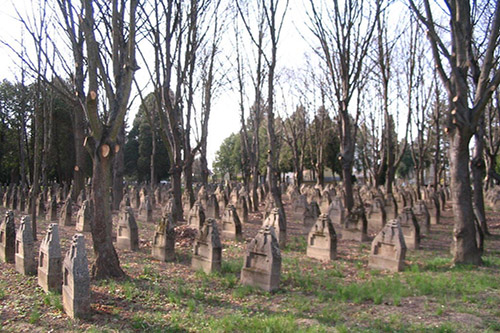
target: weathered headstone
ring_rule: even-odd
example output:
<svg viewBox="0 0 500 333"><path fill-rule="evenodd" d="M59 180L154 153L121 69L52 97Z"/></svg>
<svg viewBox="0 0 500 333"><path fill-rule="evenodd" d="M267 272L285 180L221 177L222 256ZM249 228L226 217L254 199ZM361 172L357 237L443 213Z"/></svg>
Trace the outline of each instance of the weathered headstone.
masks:
<svg viewBox="0 0 500 333"><path fill-rule="evenodd" d="M363 207L359 206L353 209L353 211L346 216L342 230L342 239L347 240L352 240L360 242L368 241L367 228L367 221L365 213Z"/></svg>
<svg viewBox="0 0 500 333"><path fill-rule="evenodd" d="M346 217L346 212L345 210L341 199L337 197L335 197L332 201L329 211L329 216L332 222L336 225L340 226L344 225L345 215Z"/></svg>
<svg viewBox="0 0 500 333"><path fill-rule="evenodd" d="M184 192L182 195L182 203L183 211L186 217L188 218L192 208L193 208L190 201L190 197L188 191L184 191Z"/></svg>
<svg viewBox="0 0 500 333"><path fill-rule="evenodd" d="M195 270L201 269L208 274L215 271L220 271L221 267L222 247L220 240L216 222L214 219L208 219L199 230L195 239L191 266Z"/></svg>
<svg viewBox="0 0 500 333"><path fill-rule="evenodd" d="M23 275L32 275L36 274L37 267L35 262L34 247L34 239L33 237L31 220L29 216L23 216L20 223L20 226L16 234L15 259L15 268L17 272Z"/></svg>
<svg viewBox="0 0 500 333"><path fill-rule="evenodd" d="M380 197L375 197L372 202L366 211L366 216L369 226L373 229L378 230L384 226L387 220L386 215L384 202Z"/></svg>
<svg viewBox="0 0 500 333"><path fill-rule="evenodd" d="M3 221L0 225L0 260L4 262L8 262L13 263L15 260L15 252L16 234L14 218L14 213L11 211L7 211Z"/></svg>
<svg viewBox="0 0 500 333"><path fill-rule="evenodd" d="M395 219L388 222L373 240L371 250L368 267L376 269L389 270L395 272L401 271L404 266L404 261L406 253L406 246L404 236L398 220Z"/></svg>
<svg viewBox="0 0 500 333"><path fill-rule="evenodd" d="M77 217L76 227L76 231L81 232L90 232L91 230L91 225L93 212L90 200L84 200L81 207L78 212Z"/></svg>
<svg viewBox="0 0 500 333"><path fill-rule="evenodd" d="M237 200L236 208L238 216L242 224L243 223L248 223L248 207L246 199L244 196L239 196L239 198Z"/></svg>
<svg viewBox="0 0 500 333"><path fill-rule="evenodd" d="M57 201L56 196L52 196L52 197L48 205L48 208L46 218L49 221L57 221L58 219L57 214L57 210L58 206L57 205Z"/></svg>
<svg viewBox="0 0 500 333"><path fill-rule="evenodd" d="M151 201L149 195L145 195L143 201L142 199L141 204L139 210L139 215L141 219L149 223L149 222L153 222L153 209Z"/></svg>
<svg viewBox="0 0 500 333"><path fill-rule="evenodd" d="M413 212L411 207L405 207L402 212L398 217L405 240L406 246L409 249L418 249L420 246L420 230L418 222Z"/></svg>
<svg viewBox="0 0 500 333"><path fill-rule="evenodd" d="M274 228L269 225L265 225L258 233L255 238L251 240L247 247L243 267L241 273L241 284L254 286L270 292L279 288L280 275L281 271L281 256L278 241L274 232Z"/></svg>
<svg viewBox="0 0 500 333"><path fill-rule="evenodd" d="M336 259L337 249L337 239L335 230L329 217L325 214L321 214L309 233L306 254L309 257L321 260L325 260L327 261Z"/></svg>
<svg viewBox="0 0 500 333"><path fill-rule="evenodd" d="M138 228L137 224L135 220L133 209L130 207L126 207L124 211L121 212L117 227L117 240L116 244L117 248L126 250L135 251L139 249L139 243Z"/></svg>
<svg viewBox="0 0 500 333"><path fill-rule="evenodd" d="M76 318L86 317L90 312L90 279L84 237L82 234L76 234L73 237L71 246L64 259L63 264L63 281L62 292L63 308L69 317Z"/></svg>
<svg viewBox="0 0 500 333"><path fill-rule="evenodd" d="M227 238L232 239L241 239L242 235L242 225L234 206L229 203L226 208L222 217L222 235Z"/></svg>
<svg viewBox="0 0 500 333"><path fill-rule="evenodd" d="M65 226L71 226L75 225L72 218L72 200L70 194L66 199L62 208L60 214L59 224Z"/></svg>
<svg viewBox="0 0 500 333"><path fill-rule="evenodd" d="M200 230L203 225L205 222L205 214L203 208L199 202L195 202L195 203L189 212L188 219L188 225L199 230Z"/></svg>
<svg viewBox="0 0 500 333"><path fill-rule="evenodd" d="M413 211L420 227L421 225L423 228L423 232L427 234L430 232L431 226L431 218L429 212L426 205L424 201L421 200L416 203L414 208Z"/></svg>
<svg viewBox="0 0 500 333"><path fill-rule="evenodd" d="M278 241L281 248L285 248L287 236L286 233L286 225L283 216L279 212L279 208L273 208L270 213L268 217L264 221L263 226L272 226L274 229L274 233Z"/></svg>
<svg viewBox="0 0 500 333"><path fill-rule="evenodd" d="M208 198L206 205L206 211L205 209L206 217L209 218L218 219L220 215L218 202L216 196L212 193Z"/></svg>
<svg viewBox="0 0 500 333"><path fill-rule="evenodd" d="M308 204L306 196L302 195L298 195L294 201L292 202L293 220L299 223L303 223L305 214L306 214Z"/></svg>
<svg viewBox="0 0 500 333"><path fill-rule="evenodd" d="M154 233L152 245L152 254L153 258L163 261L171 261L175 259L175 224L172 213L166 213L156 227L155 233Z"/></svg>
<svg viewBox="0 0 500 333"><path fill-rule="evenodd" d="M318 218L320 214L320 209L316 201L312 200L307 206L307 207L306 211L304 215L303 222L304 226L308 229L313 225L314 225Z"/></svg>
<svg viewBox="0 0 500 333"><path fill-rule="evenodd" d="M62 284L62 256L61 252L58 228L58 224L50 224L47 232L40 246L38 268L38 285L42 287L45 292L53 291L56 292L61 292Z"/></svg>

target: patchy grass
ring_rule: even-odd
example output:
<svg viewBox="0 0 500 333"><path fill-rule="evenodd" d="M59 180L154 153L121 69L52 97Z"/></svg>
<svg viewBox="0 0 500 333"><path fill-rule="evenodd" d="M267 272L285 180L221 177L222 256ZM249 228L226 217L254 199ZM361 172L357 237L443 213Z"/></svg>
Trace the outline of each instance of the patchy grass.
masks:
<svg viewBox="0 0 500 333"><path fill-rule="evenodd" d="M241 242L223 239L223 259L221 271L210 274L190 270L192 239L186 238L179 239L174 262L165 263L150 258L150 247L154 224L141 221L140 240L141 250L137 252L119 251L121 263L128 276L122 280L91 281L91 316L84 320L70 320L63 312L61 295L53 293L46 294L37 286L36 277L25 277L17 274L11 264L0 263L0 331L48 331L131 332L136 331L159 332L423 332L464 332L479 331L492 332L500 330L500 236L487 237L483 266L477 267L464 265L453 267L449 253L452 225L450 211L445 211L442 225L432 226L432 233L422 239L422 250L408 251L405 270L397 274L366 268L371 244L338 240L338 259L331 262L320 262L306 257L306 234L301 225L290 223L288 231L289 239L282 253L282 265L280 289L273 294L240 284L240 276L246 244ZM255 235L260 225L251 213L250 223L244 225L244 239L248 240ZM71 239L74 228L60 226L61 239ZM43 237L47 222L40 220L37 245ZM93 257L89 234L85 234L89 259ZM69 246L67 241L63 243L63 254ZM498 229L492 229L493 234L498 233Z"/></svg>

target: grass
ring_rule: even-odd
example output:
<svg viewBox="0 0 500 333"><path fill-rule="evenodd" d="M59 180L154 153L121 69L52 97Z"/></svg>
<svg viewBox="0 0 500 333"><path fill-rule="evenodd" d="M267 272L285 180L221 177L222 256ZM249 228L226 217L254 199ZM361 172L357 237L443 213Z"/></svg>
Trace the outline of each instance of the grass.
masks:
<svg viewBox="0 0 500 333"><path fill-rule="evenodd" d="M189 260L192 247L187 246L177 252L178 262L164 263L152 260L148 251L131 254L122 260L122 266L130 277L123 280L92 281L92 318L86 321L69 321L62 312L61 294L46 294L36 287L36 278L26 278L13 274L12 279L18 287L13 293L9 284L0 279L0 312L9 307L16 315L0 322L0 331L15 331L21 320L43 329L55 327L56 331L83 331L212 332L401 332L446 332L477 331L492 332L500 330L500 252L499 239L488 241L483 267L453 266L446 247L408 251L406 260L409 264L403 272L394 273L366 268L370 245L351 242L339 243L339 258L331 263L306 258L306 238L292 235L283 251L280 289L273 294L239 283L245 247L242 243L226 242L221 271L210 274L190 270ZM444 227L439 226L427 240L440 241L444 234ZM30 288L36 292L23 293ZM0 276L7 271L2 269Z"/></svg>

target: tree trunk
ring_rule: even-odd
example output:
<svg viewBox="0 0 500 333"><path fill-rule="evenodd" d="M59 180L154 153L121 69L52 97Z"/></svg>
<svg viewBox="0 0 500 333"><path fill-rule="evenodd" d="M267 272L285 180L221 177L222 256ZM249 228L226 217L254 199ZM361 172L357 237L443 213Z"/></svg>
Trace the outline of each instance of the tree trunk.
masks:
<svg viewBox="0 0 500 333"><path fill-rule="evenodd" d="M150 160L150 181L152 188L155 188L156 184L157 184L156 173L155 159L156 153L156 141L157 143L156 136L156 132L155 123L154 125L152 120L150 124L152 138L151 142L152 146L152 148Z"/></svg>
<svg viewBox="0 0 500 333"><path fill-rule="evenodd" d="M123 126L118 133L117 140L117 145L119 148L113 160L113 173L112 171L113 179L113 183L112 188L113 192L112 201L112 209L116 211L119 210L120 204L122 200L123 196L123 192L124 184L123 186L124 164L124 154L125 130Z"/></svg>
<svg viewBox="0 0 500 333"><path fill-rule="evenodd" d="M484 114L482 118L479 122L476 133L474 134L475 138L475 147L471 162L471 167L473 183L473 205L475 214L484 235L489 235L488 227L487 227L485 211L483 189L483 181L485 174L485 164L483 156L484 150L484 143L483 139L484 135Z"/></svg>
<svg viewBox="0 0 500 333"><path fill-rule="evenodd" d="M352 136L351 123L350 125L349 116L346 109L345 111L341 111L340 118L341 116L341 124L340 128L341 134L341 161L345 200L345 205L348 212L351 212L354 206L354 198L352 182L352 168L354 157L354 139Z"/></svg>
<svg viewBox="0 0 500 333"><path fill-rule="evenodd" d="M450 158L451 188L455 221L453 233L454 243L453 241L451 251L453 255L453 261L457 264L472 264L476 265L482 263L481 254L476 239L476 233L470 183L469 168L469 153L468 146L470 138L462 133L459 128L456 128L450 138Z"/></svg>
<svg viewBox="0 0 500 333"><path fill-rule="evenodd" d="M75 164L73 172L73 187L72 200L76 201L77 197L85 187L85 173L87 162L87 155L88 153L84 147L85 134L85 130L86 124L84 111L80 105L75 105L73 109L73 127L75 154Z"/></svg>
<svg viewBox="0 0 500 333"><path fill-rule="evenodd" d="M91 230L93 241L94 252L96 256L96 260L92 268L92 277L98 279L112 277L123 277L125 274L120 266L119 259L112 242L112 219L110 205L110 191L112 183L112 170L114 153L112 147L115 145L109 145L105 143L97 148L93 157L92 196L94 212L94 217L91 224Z"/></svg>

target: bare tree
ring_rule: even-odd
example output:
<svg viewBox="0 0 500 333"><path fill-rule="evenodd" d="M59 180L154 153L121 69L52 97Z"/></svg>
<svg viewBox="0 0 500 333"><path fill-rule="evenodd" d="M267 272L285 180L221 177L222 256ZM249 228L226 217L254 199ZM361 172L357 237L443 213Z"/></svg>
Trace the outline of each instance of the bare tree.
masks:
<svg viewBox="0 0 500 333"><path fill-rule="evenodd" d="M311 0L310 5L309 17L311 25L310 29L317 39L321 47L318 53L325 63L330 80L333 87L334 97L338 111L338 122L341 145L340 150L344 191L346 208L351 211L354 205L353 189L351 176L354 159L357 125L359 114L359 108L357 108L353 124L353 118L350 114L351 103L360 84L359 80L363 72L365 59L368 53L372 37L376 26L377 18L381 10L381 1L377 0L374 7L369 7L367 2L351 0L341 2L334 0L330 6L321 1L321 5Z"/></svg>
<svg viewBox="0 0 500 333"><path fill-rule="evenodd" d="M500 3L496 2L494 10L488 7L488 3L473 2L472 6L468 0L455 0L447 1L445 8L450 24L446 29L435 21L435 11L428 0L423 0L423 9L413 0L409 0L409 4L413 12L426 28L437 70L448 94L449 110L449 123L446 129L450 140L450 166L453 207L455 218L452 249L454 263L481 264L481 244L478 244L475 220L472 204L472 198L469 165L469 142L476 129L484 110L500 81L500 70L495 63L495 53L498 49L498 39L500 32ZM473 50L479 45L474 34L474 22L471 13L474 9L490 17L487 35L487 40L481 53ZM449 30L449 43L444 39ZM444 60L449 68L445 67ZM473 84L469 80L471 76Z"/></svg>
<svg viewBox="0 0 500 333"><path fill-rule="evenodd" d="M99 3L98 7L93 0L85 0L83 3L84 15L81 19L81 27L85 36L85 43L87 52L88 92L85 104L85 110L92 134L86 138L85 145L91 154L93 162L92 191L91 196L94 203L94 217L91 229L96 260L92 269L93 278L119 277L124 275L119 263L118 257L113 245L111 229L112 225L110 205L110 190L112 183L112 173L113 161L117 153L123 148L116 141L123 128L130 95L132 82L137 65L135 60L136 34L136 18L137 0L131 0L128 5L123 1L114 0L110 3ZM98 28L98 22L104 22L107 30L98 35L104 39L98 41L95 33ZM100 101L105 101L106 109L101 111L98 105ZM96 21L95 8L99 8L98 19ZM104 97L98 93L104 89ZM128 13L128 20L124 17Z"/></svg>

